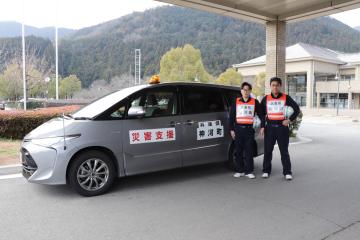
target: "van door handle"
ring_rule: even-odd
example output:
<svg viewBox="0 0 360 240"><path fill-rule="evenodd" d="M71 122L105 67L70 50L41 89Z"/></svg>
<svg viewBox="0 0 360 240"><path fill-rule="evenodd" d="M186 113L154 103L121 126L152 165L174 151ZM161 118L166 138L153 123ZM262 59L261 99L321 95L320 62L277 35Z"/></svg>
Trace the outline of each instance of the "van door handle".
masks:
<svg viewBox="0 0 360 240"><path fill-rule="evenodd" d="M172 121L168 124L168 126L175 127L176 125L180 125L182 123L178 122Z"/></svg>
<svg viewBox="0 0 360 240"><path fill-rule="evenodd" d="M191 125L197 123L196 121L192 120L187 120L186 123L186 125Z"/></svg>

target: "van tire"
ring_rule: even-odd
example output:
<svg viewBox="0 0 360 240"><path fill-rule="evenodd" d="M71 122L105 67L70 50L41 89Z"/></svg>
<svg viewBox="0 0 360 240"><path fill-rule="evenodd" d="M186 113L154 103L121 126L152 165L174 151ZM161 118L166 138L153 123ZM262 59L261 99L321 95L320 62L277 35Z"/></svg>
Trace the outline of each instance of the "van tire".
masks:
<svg viewBox="0 0 360 240"><path fill-rule="evenodd" d="M229 170L236 171L236 151L234 142L230 145L228 156L228 161L226 162L226 166ZM257 145L256 141L254 141L253 148L254 154L254 158L258 156Z"/></svg>
<svg viewBox="0 0 360 240"><path fill-rule="evenodd" d="M91 150L84 152L77 156L75 158L70 165L67 178L69 185L77 192L81 195L88 197L95 196L103 194L108 191L113 184L116 174L115 166L111 158L105 153L101 151L95 150ZM82 182L82 185L79 183Z"/></svg>
<svg viewBox="0 0 360 240"><path fill-rule="evenodd" d="M235 153L236 155L235 150L236 152L235 148L234 143L232 143L229 149L228 157L228 161L226 163L226 168L227 168L232 171L235 171L236 169L236 164Z"/></svg>

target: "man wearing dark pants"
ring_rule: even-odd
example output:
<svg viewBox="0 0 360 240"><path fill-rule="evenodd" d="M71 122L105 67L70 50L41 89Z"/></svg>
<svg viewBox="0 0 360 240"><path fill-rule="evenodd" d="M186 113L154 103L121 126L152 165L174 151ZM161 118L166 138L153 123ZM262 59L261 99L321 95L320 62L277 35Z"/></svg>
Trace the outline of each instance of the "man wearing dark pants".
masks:
<svg viewBox="0 0 360 240"><path fill-rule="evenodd" d="M236 172L233 177L240 177L245 176L251 179L255 178L254 171L253 149L254 139L254 135L255 131L253 128L255 113L260 117L262 129L265 125L265 118L262 112L261 106L259 102L254 98L250 97L252 87L249 83L245 82L241 85L241 90L242 96L236 99L232 105L230 111L229 124L230 132L232 137L235 141L236 159Z"/></svg>
<svg viewBox="0 0 360 240"><path fill-rule="evenodd" d="M261 102L262 108L266 116L265 139L263 169L263 178L268 178L271 173L272 167L271 163L272 159L272 154L276 141L278 144L281 155L281 160L283 168L283 174L286 180L292 180L291 162L288 150L289 140L289 122L295 120L300 112L298 104L289 96L280 92L282 83L281 79L277 77L270 78L271 93L263 98ZM287 119L285 112L286 106L290 106L294 111L292 115Z"/></svg>

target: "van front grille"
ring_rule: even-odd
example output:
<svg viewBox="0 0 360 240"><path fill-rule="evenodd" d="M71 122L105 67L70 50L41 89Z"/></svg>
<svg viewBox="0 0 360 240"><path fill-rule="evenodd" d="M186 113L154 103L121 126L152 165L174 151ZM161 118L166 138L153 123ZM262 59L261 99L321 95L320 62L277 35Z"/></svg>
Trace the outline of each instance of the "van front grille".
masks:
<svg viewBox="0 0 360 240"><path fill-rule="evenodd" d="M28 179L37 169L38 168L35 162L30 154L25 148L21 148L21 152L22 166L22 173L25 178Z"/></svg>

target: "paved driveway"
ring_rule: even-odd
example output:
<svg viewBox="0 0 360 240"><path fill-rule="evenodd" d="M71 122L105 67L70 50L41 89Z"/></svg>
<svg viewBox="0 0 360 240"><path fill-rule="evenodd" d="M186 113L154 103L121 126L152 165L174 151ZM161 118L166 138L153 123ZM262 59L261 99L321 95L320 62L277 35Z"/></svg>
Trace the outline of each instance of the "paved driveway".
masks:
<svg viewBox="0 0 360 240"><path fill-rule="evenodd" d="M300 131L300 135L313 139L310 143L293 145L289 148L293 163L294 179L291 183L282 179L278 149L275 154L273 174L269 180L258 178L254 180L233 178L231 173L218 164L214 165L133 177L119 180L111 192L102 196L91 198L80 197L65 186L54 187L29 184L22 178L0 180L0 239L16 240L33 238L38 239L152 239L197 239L267 239L309 239L313 240L328 239L358 239L360 232L360 138L360 126L349 124L345 126L323 125L305 122ZM260 176L262 157L256 159L255 165L258 176Z"/></svg>

